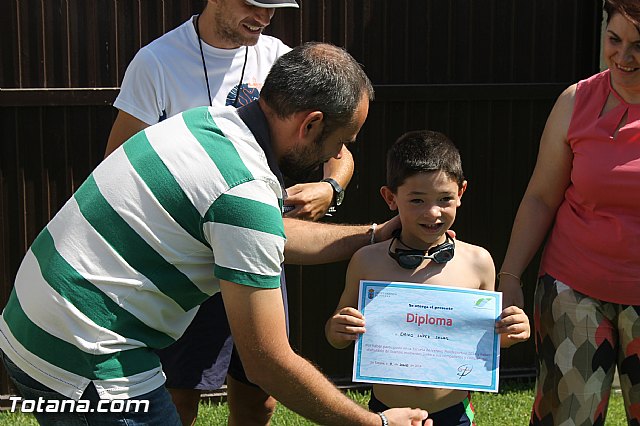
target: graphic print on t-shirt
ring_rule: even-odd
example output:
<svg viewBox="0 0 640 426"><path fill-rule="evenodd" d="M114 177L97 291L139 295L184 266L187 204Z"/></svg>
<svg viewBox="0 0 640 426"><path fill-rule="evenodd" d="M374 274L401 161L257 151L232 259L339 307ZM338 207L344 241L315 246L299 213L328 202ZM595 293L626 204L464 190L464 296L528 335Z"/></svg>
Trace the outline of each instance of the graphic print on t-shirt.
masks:
<svg viewBox="0 0 640 426"><path fill-rule="evenodd" d="M238 85L234 86L227 96L226 99L225 105L228 106L242 107L253 101L258 99L260 95L259 89L254 85L250 85L246 83L241 85L239 90L240 92L238 96ZM235 102L237 95L237 103Z"/></svg>

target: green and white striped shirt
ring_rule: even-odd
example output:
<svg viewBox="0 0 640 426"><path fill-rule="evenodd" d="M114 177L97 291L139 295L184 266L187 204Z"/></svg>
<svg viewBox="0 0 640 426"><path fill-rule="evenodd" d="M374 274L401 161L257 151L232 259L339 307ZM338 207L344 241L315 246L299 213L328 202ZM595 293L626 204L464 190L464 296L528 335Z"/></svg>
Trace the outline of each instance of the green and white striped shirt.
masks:
<svg viewBox="0 0 640 426"><path fill-rule="evenodd" d="M264 153L233 107L218 109L202 107L190 110L148 128L133 137L101 163L34 241L19 269L13 291L0 319L0 347L18 367L43 384L71 398L79 399L88 384L92 381L103 398L133 398L155 389L165 383L159 361L153 350L173 343L184 331L205 299L219 290L219 279L261 288L279 287L285 239L281 213L283 193L280 184L269 168Z"/></svg>

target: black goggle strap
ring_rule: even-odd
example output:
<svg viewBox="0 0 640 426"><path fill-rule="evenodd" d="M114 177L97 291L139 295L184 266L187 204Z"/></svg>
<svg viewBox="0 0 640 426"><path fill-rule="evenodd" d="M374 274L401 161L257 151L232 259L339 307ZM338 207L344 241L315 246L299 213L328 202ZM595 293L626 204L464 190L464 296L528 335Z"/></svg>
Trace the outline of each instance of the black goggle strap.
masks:
<svg viewBox="0 0 640 426"><path fill-rule="evenodd" d="M399 237L399 232L394 232L393 237L388 249L388 253L393 259L397 261L400 266L407 269L415 269L425 259L429 259L439 264L445 263L451 260L454 256L455 242L447 233L445 242L429 249L429 250L426 254L424 250L410 249L401 249L397 248L394 253L391 249L393 242L397 239L403 244Z"/></svg>

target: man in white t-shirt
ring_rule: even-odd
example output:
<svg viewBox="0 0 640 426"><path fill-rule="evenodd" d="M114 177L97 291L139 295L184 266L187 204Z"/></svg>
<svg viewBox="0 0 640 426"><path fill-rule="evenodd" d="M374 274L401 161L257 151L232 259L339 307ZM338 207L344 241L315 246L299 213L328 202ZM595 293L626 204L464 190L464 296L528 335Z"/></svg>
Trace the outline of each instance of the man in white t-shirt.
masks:
<svg viewBox="0 0 640 426"><path fill-rule="evenodd" d="M120 93L113 105L120 110L110 133L106 150L107 155L138 131L192 107L208 105L232 105L238 107L258 98L264 79L276 58L291 49L276 38L261 34L270 21L277 7L299 7L294 0L283 1L269 0L209 0L202 14L194 16L180 26L152 42L139 51L127 68ZM342 194L353 174L353 158L345 147L340 159L326 162L323 176L332 180L294 185L288 189L287 205L296 206L287 216L313 220L320 219Z"/></svg>
<svg viewBox="0 0 640 426"><path fill-rule="evenodd" d="M240 107L258 98L265 78L275 60L292 49L276 38L261 34L279 7L298 7L296 0L208 0L203 12L142 48L128 66L119 95L114 103L119 112L110 133L106 151L106 156L140 130L190 108L206 105ZM229 424L235 424L242 417L243 424L268 424L277 401L247 380L236 353L232 351L230 332L220 334L220 327L210 327L211 323L226 323L226 316L221 314L222 301L219 293L203 304L189 329L177 343L159 352L172 396L184 424L192 424L196 418L201 391L210 391L220 388L226 377L230 413ZM288 188L286 204L294 208L284 216L314 220L321 218L331 206L341 203L344 189L353 175L353 159L346 147L341 150L341 158L328 160L324 167L324 179L319 182L297 184ZM302 238L288 230L288 239ZM283 279L283 293L286 308L286 292Z"/></svg>

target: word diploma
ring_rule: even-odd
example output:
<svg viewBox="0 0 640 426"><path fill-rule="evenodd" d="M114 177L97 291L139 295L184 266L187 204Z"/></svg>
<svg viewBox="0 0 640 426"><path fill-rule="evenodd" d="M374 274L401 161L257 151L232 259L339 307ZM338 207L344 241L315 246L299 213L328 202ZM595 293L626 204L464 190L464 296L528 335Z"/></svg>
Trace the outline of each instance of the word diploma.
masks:
<svg viewBox="0 0 640 426"><path fill-rule="evenodd" d="M444 388L479 391L498 392L499 374L499 337L495 330L495 323L501 314L502 294L498 292L421 284L396 282L364 281L360 282L358 309L366 319L366 332L356 341L354 353L353 382L360 382Z"/></svg>

